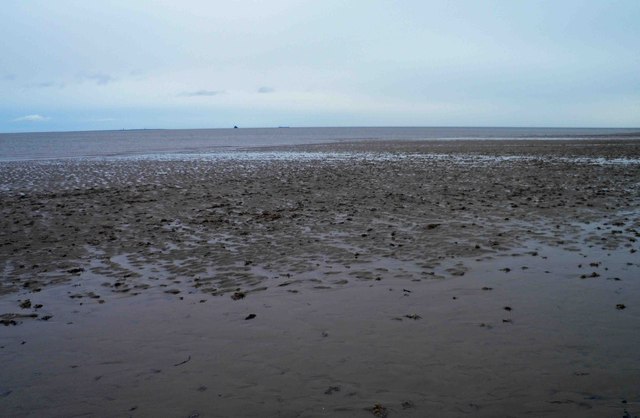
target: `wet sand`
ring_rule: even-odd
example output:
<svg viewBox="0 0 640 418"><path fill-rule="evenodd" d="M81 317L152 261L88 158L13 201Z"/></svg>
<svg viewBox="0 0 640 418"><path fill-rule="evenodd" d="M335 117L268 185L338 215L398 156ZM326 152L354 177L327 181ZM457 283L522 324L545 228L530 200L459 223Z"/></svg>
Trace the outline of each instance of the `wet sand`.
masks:
<svg viewBox="0 0 640 418"><path fill-rule="evenodd" d="M0 410L2 416L417 416L632 416L640 414L640 311L636 305L640 291L640 142L626 139L578 141L511 141L364 142L270 149L215 158L201 157L38 161L0 163L0 269L0 365Z"/></svg>

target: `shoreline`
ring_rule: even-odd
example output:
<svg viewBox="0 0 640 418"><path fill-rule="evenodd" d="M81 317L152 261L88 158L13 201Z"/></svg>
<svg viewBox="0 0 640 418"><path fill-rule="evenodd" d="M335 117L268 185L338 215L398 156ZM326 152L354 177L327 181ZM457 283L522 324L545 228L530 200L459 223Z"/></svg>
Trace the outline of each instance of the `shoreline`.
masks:
<svg viewBox="0 0 640 418"><path fill-rule="evenodd" d="M586 156L605 160L626 158L634 162L640 162L639 139L634 133L631 138L606 137L579 138L503 138L458 138L407 140L361 139L357 140L349 139L293 145L216 145L200 151L186 150L165 150L67 156L43 157L17 157L6 159L0 158L0 164L75 162L155 160L160 161L202 160L241 159L247 155L255 155L256 161L270 154L290 154L294 160L296 155L317 154L319 160L324 155L333 155L340 154L353 158L379 155L409 155L413 156L450 155L481 156L491 157L504 156L536 157L554 159L568 159ZM563 157L556 157L559 152ZM607 148L603 154L602 148Z"/></svg>
<svg viewBox="0 0 640 418"><path fill-rule="evenodd" d="M628 141L640 141L640 129L521 128L363 128L322 128L191 130L91 131L93 132L29 133L19 136L8 134L0 134L0 154L4 161L33 159L80 158L145 155L157 155L180 153L211 154L230 147L236 150L259 150L265 147L293 148L308 145L321 148L324 143L330 150L331 145L358 141L366 143L391 142L393 147L416 140L420 143L433 144L463 141L463 146L472 148L483 142L515 143L525 141L532 145L539 142L589 143L595 141L608 146L614 143Z"/></svg>

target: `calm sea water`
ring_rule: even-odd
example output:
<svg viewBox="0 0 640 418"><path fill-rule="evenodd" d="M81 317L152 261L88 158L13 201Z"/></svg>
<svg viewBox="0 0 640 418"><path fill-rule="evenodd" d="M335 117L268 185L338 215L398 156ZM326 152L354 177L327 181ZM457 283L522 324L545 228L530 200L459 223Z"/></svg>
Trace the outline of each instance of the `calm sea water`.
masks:
<svg viewBox="0 0 640 418"><path fill-rule="evenodd" d="M0 161L43 159L173 154L177 153L198 154L268 146L311 144L363 140L398 140L513 139L573 139L599 137L640 137L640 129L559 128L395 128L285 128L229 129L167 130L144 130L32 133L0 134Z"/></svg>

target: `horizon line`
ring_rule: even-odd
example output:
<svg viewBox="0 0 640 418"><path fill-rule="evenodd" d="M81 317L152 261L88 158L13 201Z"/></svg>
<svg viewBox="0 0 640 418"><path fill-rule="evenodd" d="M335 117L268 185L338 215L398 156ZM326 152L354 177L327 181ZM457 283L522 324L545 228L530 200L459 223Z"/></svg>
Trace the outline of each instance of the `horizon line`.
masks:
<svg viewBox="0 0 640 418"><path fill-rule="evenodd" d="M432 125L428 126L412 125L356 125L350 126L346 125L330 126L332 125L314 126L290 126L286 125L276 126L251 126L243 127L232 125L234 126L222 128L220 127L196 128L132 128L110 129L47 130L41 131L10 131L0 132L0 135L23 134L71 133L96 132L150 131L171 131L194 130L234 130L281 129L363 129L369 128L386 129L497 129L552 129L565 130L576 129L595 130L599 129L622 130L640 130L640 127L583 126L539 126L495 125Z"/></svg>

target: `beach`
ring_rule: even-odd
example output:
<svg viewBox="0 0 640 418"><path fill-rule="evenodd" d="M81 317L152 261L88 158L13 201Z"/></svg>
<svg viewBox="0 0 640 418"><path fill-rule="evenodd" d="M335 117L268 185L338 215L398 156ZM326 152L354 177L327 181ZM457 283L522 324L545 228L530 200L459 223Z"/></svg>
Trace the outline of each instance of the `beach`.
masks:
<svg viewBox="0 0 640 418"><path fill-rule="evenodd" d="M640 308L640 242L640 141L631 137L598 139L550 140L355 141L268 147L214 154L10 161L0 163L0 255L2 274L0 285L0 416L174 416L179 417L456 416L620 417L640 415Z"/></svg>

